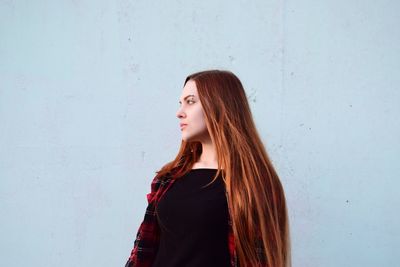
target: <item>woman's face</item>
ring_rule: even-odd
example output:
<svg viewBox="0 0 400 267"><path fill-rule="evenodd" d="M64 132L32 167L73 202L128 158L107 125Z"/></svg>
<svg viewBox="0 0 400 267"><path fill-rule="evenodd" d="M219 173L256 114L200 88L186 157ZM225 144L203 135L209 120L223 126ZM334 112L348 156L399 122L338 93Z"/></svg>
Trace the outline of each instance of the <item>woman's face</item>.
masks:
<svg viewBox="0 0 400 267"><path fill-rule="evenodd" d="M199 141L201 142L209 137L206 124L202 105L198 97L197 88L195 82L190 79L185 85L182 92L179 103L180 103L180 107L177 113L177 117L180 119L180 123L187 124L183 126L179 125L182 133L182 139L185 141Z"/></svg>

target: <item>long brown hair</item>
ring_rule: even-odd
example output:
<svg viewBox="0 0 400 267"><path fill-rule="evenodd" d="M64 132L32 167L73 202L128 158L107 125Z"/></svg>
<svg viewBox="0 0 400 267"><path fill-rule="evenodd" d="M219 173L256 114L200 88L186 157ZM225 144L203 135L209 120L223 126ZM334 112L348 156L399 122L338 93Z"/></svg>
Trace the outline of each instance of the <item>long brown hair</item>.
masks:
<svg viewBox="0 0 400 267"><path fill-rule="evenodd" d="M228 205L232 219L236 252L238 256L240 266L259 266L260 261L271 267L282 267L291 266L289 227L287 207L283 187L266 151L256 128L242 83L232 72L220 70L209 70L195 73L188 76L183 84L192 79L196 84L200 101L203 107L206 123L211 139L215 146L218 160L218 171L213 180L222 172L228 196ZM168 173L172 174L177 178L182 176L188 172L201 155L202 147L200 142L187 142L182 140L180 149L175 159L162 167L157 173L158 178ZM257 244L261 244L264 251L265 259L259 259L256 249Z"/></svg>

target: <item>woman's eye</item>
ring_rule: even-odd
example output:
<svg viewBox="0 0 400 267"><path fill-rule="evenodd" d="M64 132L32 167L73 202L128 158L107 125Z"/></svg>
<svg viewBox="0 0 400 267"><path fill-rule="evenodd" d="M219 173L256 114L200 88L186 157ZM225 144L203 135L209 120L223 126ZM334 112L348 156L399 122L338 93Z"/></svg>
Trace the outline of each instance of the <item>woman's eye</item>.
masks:
<svg viewBox="0 0 400 267"><path fill-rule="evenodd" d="M186 103L191 104L190 102L195 103L195 101L191 100L186 100ZM179 106L183 105L181 103L180 102Z"/></svg>

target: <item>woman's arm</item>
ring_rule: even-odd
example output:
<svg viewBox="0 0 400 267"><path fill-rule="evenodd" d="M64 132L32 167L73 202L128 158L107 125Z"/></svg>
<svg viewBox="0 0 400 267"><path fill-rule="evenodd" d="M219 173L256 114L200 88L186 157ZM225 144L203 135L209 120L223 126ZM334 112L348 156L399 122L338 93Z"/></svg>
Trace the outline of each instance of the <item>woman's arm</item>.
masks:
<svg viewBox="0 0 400 267"><path fill-rule="evenodd" d="M134 242L134 246L131 252L131 254L125 266L126 267L151 267L156 255L158 249L159 241L159 237L160 231L155 211L155 200L154 196L156 196L159 188L160 182L156 175L153 179L151 185L151 192L147 195L148 205L145 213L144 218L137 232L135 241Z"/></svg>

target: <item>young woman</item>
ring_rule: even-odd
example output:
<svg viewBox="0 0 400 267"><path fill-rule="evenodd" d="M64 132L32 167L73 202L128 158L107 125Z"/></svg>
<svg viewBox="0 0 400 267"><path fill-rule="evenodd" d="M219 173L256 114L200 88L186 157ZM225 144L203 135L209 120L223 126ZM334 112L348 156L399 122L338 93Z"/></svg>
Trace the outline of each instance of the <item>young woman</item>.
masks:
<svg viewBox="0 0 400 267"><path fill-rule="evenodd" d="M256 266L283 267L291 265L288 215L284 191L278 176L270 160L254 123L244 89L239 79L232 72L219 70L210 70L192 74L186 78L180 100L181 105L177 113L180 123L182 135L181 147L175 159L162 167L152 181L151 192L147 194L148 204L145 215L136 235L133 249L125 267L169 267Z"/></svg>

